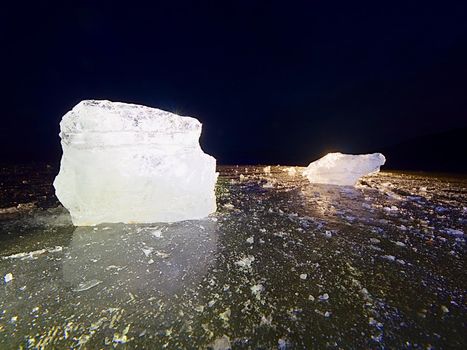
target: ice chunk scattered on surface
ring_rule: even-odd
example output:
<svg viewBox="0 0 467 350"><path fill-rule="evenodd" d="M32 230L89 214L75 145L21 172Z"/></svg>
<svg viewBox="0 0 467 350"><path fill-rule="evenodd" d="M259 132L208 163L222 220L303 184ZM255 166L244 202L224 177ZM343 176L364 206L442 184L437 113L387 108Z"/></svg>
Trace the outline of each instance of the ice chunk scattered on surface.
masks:
<svg viewBox="0 0 467 350"><path fill-rule="evenodd" d="M360 177L371 173L378 172L380 168L385 162L385 157L381 153L377 153L360 155L354 155L338 153L328 153L327 155L312 163L304 170L303 175L307 177L310 182L315 183L328 184L346 186L354 186Z"/></svg>
<svg viewBox="0 0 467 350"><path fill-rule="evenodd" d="M453 229L449 228L445 228L447 229L442 230L449 235L453 236L462 237L464 234L465 233L461 230Z"/></svg>
<svg viewBox="0 0 467 350"><path fill-rule="evenodd" d="M261 294L264 290L265 289L263 285L261 284L257 284L250 287L252 293L258 300L261 299Z"/></svg>
<svg viewBox="0 0 467 350"><path fill-rule="evenodd" d="M94 280L87 281L80 283L77 287L73 289L73 291L78 292L80 292L88 290L102 283L102 281L93 279Z"/></svg>
<svg viewBox="0 0 467 350"><path fill-rule="evenodd" d="M13 280L13 276L12 273L7 273L6 275L5 273L4 279L5 283L7 283Z"/></svg>
<svg viewBox="0 0 467 350"><path fill-rule="evenodd" d="M105 222L141 223L168 222L202 218L217 210L214 189L217 178L216 168L216 160L203 152L199 144L202 125L196 118L179 116L162 110L139 105L116 102L92 100L84 100L63 116L60 126L60 132L63 154L59 173L54 182L56 194L60 201L70 212L74 224L78 226L94 225Z"/></svg>
<svg viewBox="0 0 467 350"><path fill-rule="evenodd" d="M34 259L40 256L45 255L49 253L53 253L60 252L64 249L60 246L56 246L52 248L46 248L28 252L24 252L13 254L6 256L0 257L0 259L4 260L9 259Z"/></svg>
<svg viewBox="0 0 467 350"><path fill-rule="evenodd" d="M222 336L222 337L215 339L215 341L211 344L210 348L211 348L214 350L226 350L231 349L231 345L229 337L228 337L225 335Z"/></svg>
<svg viewBox="0 0 467 350"><path fill-rule="evenodd" d="M250 256L252 255L244 257L234 263L239 267L239 268L243 270L247 270L251 269L251 266L254 260L255 260L254 256Z"/></svg>

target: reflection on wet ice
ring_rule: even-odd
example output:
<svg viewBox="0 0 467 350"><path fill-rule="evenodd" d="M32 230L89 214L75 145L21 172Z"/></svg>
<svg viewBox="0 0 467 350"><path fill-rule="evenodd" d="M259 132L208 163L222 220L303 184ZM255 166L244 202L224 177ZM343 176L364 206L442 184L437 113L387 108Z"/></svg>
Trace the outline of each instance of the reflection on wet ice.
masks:
<svg viewBox="0 0 467 350"><path fill-rule="evenodd" d="M201 221L190 221L171 224L161 224L150 226L114 224L95 227L77 227L73 233L69 248L63 260L63 278L76 293L94 288L92 294L99 294L99 300L119 298L127 298L130 293L143 297L152 296L156 293L159 297L170 296L189 285L196 284L207 271L209 265L213 263L217 240L217 223L209 219Z"/></svg>

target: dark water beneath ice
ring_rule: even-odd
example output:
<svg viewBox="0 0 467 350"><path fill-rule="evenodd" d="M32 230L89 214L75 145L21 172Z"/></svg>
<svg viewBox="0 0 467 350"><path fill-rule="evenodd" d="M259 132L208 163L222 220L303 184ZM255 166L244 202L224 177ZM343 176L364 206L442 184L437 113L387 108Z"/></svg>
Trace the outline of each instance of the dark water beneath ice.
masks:
<svg viewBox="0 0 467 350"><path fill-rule="evenodd" d="M220 167L220 177L217 188L218 212L204 220L171 224L131 225L116 224L74 228L66 212L55 199L51 185L56 169L44 167L7 167L0 171L0 349L19 348L99 348L192 349L196 348L235 349L370 349L467 348L465 294L467 281L465 267L465 235L467 223L467 178L385 172L366 178L354 189L310 184L298 174L292 175L283 167L272 167L270 175L260 167Z"/></svg>

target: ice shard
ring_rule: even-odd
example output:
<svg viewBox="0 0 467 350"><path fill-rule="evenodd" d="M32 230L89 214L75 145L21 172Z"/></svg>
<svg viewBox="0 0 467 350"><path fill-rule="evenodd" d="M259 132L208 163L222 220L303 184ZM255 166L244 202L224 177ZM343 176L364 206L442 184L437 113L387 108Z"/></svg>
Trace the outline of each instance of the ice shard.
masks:
<svg viewBox="0 0 467 350"><path fill-rule="evenodd" d="M137 223L170 222L202 218L217 210L214 189L217 178L215 158L204 153L199 144L202 125L196 118L184 117L165 111L140 105L100 100L84 100L63 116L60 126L60 134L63 153L59 173L54 182L57 198L70 213L75 226L87 226L107 222Z"/></svg>
<svg viewBox="0 0 467 350"><path fill-rule="evenodd" d="M327 155L312 163L304 170L303 175L307 177L310 182L315 183L348 186L354 186L360 177L376 172L380 171L380 166L384 165L386 159L383 154L379 153L356 155L337 153L328 153Z"/></svg>

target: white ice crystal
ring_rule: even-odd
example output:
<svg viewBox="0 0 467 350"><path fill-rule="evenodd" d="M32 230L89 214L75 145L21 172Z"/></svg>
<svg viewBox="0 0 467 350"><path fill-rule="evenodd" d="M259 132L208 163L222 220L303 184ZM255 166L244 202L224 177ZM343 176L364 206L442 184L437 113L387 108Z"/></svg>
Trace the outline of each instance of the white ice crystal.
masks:
<svg viewBox="0 0 467 350"><path fill-rule="evenodd" d="M12 273L7 273L6 275L5 273L4 279L5 283L7 283L13 280L13 276Z"/></svg>
<svg viewBox="0 0 467 350"><path fill-rule="evenodd" d="M311 183L328 184L346 186L354 186L360 177L379 171L380 166L384 164L386 159L381 153L377 153L360 155L354 155L338 153L328 153L327 155L312 163L304 170L303 175L307 177Z"/></svg>
<svg viewBox="0 0 467 350"><path fill-rule="evenodd" d="M255 259L254 256L253 256L249 255L251 256L246 256L235 262L235 266L236 264L240 269L245 270L250 270L252 264Z"/></svg>
<svg viewBox="0 0 467 350"><path fill-rule="evenodd" d="M217 178L216 168L216 160L203 152L199 144L202 125L197 119L179 116L162 110L139 105L116 102L92 100L84 100L63 116L60 126L60 132L63 154L59 173L55 180L54 185L58 199L70 212L74 224L78 226L94 225L105 222L141 223L168 222L202 218L217 210L214 189Z"/></svg>

